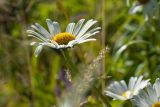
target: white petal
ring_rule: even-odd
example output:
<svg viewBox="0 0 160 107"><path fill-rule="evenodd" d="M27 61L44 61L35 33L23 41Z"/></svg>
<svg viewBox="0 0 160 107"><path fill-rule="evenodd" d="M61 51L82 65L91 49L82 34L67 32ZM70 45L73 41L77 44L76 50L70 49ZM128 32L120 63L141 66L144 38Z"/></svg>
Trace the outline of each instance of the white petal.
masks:
<svg viewBox="0 0 160 107"><path fill-rule="evenodd" d="M157 97L160 97L160 79L158 78L157 78L155 83L154 83L153 87L156 92Z"/></svg>
<svg viewBox="0 0 160 107"><path fill-rule="evenodd" d="M78 44L78 41L77 40L74 40L70 41L67 45L67 46L72 47L76 44Z"/></svg>
<svg viewBox="0 0 160 107"><path fill-rule="evenodd" d="M122 93L123 92L119 91L119 89L116 89L118 88L113 85L115 84L111 84L107 89L107 91L109 91L118 95L122 95Z"/></svg>
<svg viewBox="0 0 160 107"><path fill-rule="evenodd" d="M138 12L141 12L142 10L142 6L140 5L135 5L137 6L133 6L129 11L129 13L134 14Z"/></svg>
<svg viewBox="0 0 160 107"><path fill-rule="evenodd" d="M60 26L58 22L53 22L53 24L55 31L55 35L61 32Z"/></svg>
<svg viewBox="0 0 160 107"><path fill-rule="evenodd" d="M141 90L138 95L147 105L152 105L153 102L150 100L148 94L143 90Z"/></svg>
<svg viewBox="0 0 160 107"><path fill-rule="evenodd" d="M36 57L39 55L42 50L43 46L44 45L39 45L36 49L34 53Z"/></svg>
<svg viewBox="0 0 160 107"><path fill-rule="evenodd" d="M68 46L66 45L60 45L56 48L59 49L64 48L68 48Z"/></svg>
<svg viewBox="0 0 160 107"><path fill-rule="evenodd" d="M74 30L75 23L69 23L66 29L66 33L67 32L71 34L73 34L73 30Z"/></svg>
<svg viewBox="0 0 160 107"><path fill-rule="evenodd" d="M115 88L115 84L113 82L107 89L107 91L109 91L116 94L121 95L122 95L122 92L120 91L119 90L116 86Z"/></svg>
<svg viewBox="0 0 160 107"><path fill-rule="evenodd" d="M49 19L46 19L46 22L48 26L49 31L52 37L53 36L55 35L53 22Z"/></svg>
<svg viewBox="0 0 160 107"><path fill-rule="evenodd" d="M85 34L82 36L78 38L76 36L76 40L77 39L85 38L84 39L91 37L88 35L92 35L91 36L96 34L97 33L101 32L99 31L101 28L102 27L98 27L96 28L95 28L89 31ZM87 36L86 37L86 35L87 35Z"/></svg>
<svg viewBox="0 0 160 107"><path fill-rule="evenodd" d="M150 79L146 80L144 80L139 83L139 84L134 87L134 95L138 94L140 90L146 87L149 83Z"/></svg>
<svg viewBox="0 0 160 107"><path fill-rule="evenodd" d="M115 88L117 92L116 93L120 95L122 95L124 91L121 84L119 82L115 81L113 84L113 88ZM125 89L125 91L126 91L126 90Z"/></svg>
<svg viewBox="0 0 160 107"><path fill-rule="evenodd" d="M84 33L86 33L87 30L98 21L95 21L91 19L92 20L87 21L80 31L76 38L80 38Z"/></svg>
<svg viewBox="0 0 160 107"><path fill-rule="evenodd" d="M138 107L139 105L139 107L143 107L144 106L140 105L140 101L135 98L137 97L133 96L133 99L131 99L132 104Z"/></svg>
<svg viewBox="0 0 160 107"><path fill-rule="evenodd" d="M73 34L75 37L77 35L81 28L85 20L86 19L82 19L80 20L79 20L75 27Z"/></svg>
<svg viewBox="0 0 160 107"><path fill-rule="evenodd" d="M100 32L101 31L97 31L91 34L88 33L79 38L76 39L79 40L84 40Z"/></svg>
<svg viewBox="0 0 160 107"><path fill-rule="evenodd" d="M135 83L135 87L134 85L135 89L141 82L143 78L143 76L140 76Z"/></svg>
<svg viewBox="0 0 160 107"><path fill-rule="evenodd" d="M51 44L52 42L55 46L59 46L57 42L51 40Z"/></svg>
<svg viewBox="0 0 160 107"><path fill-rule="evenodd" d="M151 101L155 103L156 101L157 103L158 99L156 95L156 93L151 85L152 84L148 85L146 89L147 89L148 94Z"/></svg>
<svg viewBox="0 0 160 107"><path fill-rule="evenodd" d="M123 88L123 92L124 91L128 90L126 82L123 80L120 81L120 82Z"/></svg>
<svg viewBox="0 0 160 107"><path fill-rule="evenodd" d="M36 42L31 42L30 45L32 46L38 43Z"/></svg>
<svg viewBox="0 0 160 107"><path fill-rule="evenodd" d="M96 39L92 38L88 39L86 39L84 40L78 41L79 44L91 41L96 41Z"/></svg>
<svg viewBox="0 0 160 107"><path fill-rule="evenodd" d="M42 45L45 46L43 45L48 46L52 48L56 48L57 46L52 43L47 42L44 42L40 44Z"/></svg>
<svg viewBox="0 0 160 107"><path fill-rule="evenodd" d="M45 37L49 39L51 38L51 36L48 31L39 24L37 23L34 24L36 25L31 25L31 27L38 31L40 33Z"/></svg>
<svg viewBox="0 0 160 107"><path fill-rule="evenodd" d="M35 35L33 37L39 38L39 39L43 41L47 41L47 39L45 38L40 34L32 30L27 30L27 33L32 34L27 36Z"/></svg>
<svg viewBox="0 0 160 107"><path fill-rule="evenodd" d="M102 27L97 27L93 29L86 33L91 33L91 34L95 32L100 30L101 28Z"/></svg>
<svg viewBox="0 0 160 107"><path fill-rule="evenodd" d="M28 36L33 37L43 42L45 42L45 41L41 39L36 36L32 35L28 35Z"/></svg>
<svg viewBox="0 0 160 107"><path fill-rule="evenodd" d="M124 97L113 93L109 91L106 91L106 95L111 97L115 99L124 100L126 100Z"/></svg>
<svg viewBox="0 0 160 107"><path fill-rule="evenodd" d="M133 89L137 80L137 77L131 77L129 81L129 83L128 87L131 91Z"/></svg>
<svg viewBox="0 0 160 107"><path fill-rule="evenodd" d="M138 106L136 107L149 107L151 106L147 104L144 100L145 99L140 98L140 96L133 96L132 102L134 102L132 103Z"/></svg>

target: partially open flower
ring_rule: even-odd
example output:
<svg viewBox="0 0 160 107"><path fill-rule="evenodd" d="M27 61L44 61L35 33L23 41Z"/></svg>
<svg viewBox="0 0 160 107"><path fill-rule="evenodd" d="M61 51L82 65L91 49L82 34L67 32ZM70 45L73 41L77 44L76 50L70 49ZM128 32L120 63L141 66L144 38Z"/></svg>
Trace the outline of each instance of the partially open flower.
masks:
<svg viewBox="0 0 160 107"><path fill-rule="evenodd" d="M106 95L110 96L110 97L114 98L115 101L116 99L123 100L127 100L132 98L133 96L138 94L140 90L147 86L149 81L149 79L147 80L142 80L143 78L143 76L138 77L140 78L134 77L132 77L130 78L128 86L127 85L125 81L123 80L119 82L115 82L108 87L106 91Z"/></svg>
<svg viewBox="0 0 160 107"><path fill-rule="evenodd" d="M132 100L133 104L137 106L138 107L160 107L160 79L158 78L154 84L153 87L150 83L146 88L146 92L145 90L141 90L138 95L134 96Z"/></svg>
<svg viewBox="0 0 160 107"><path fill-rule="evenodd" d="M133 2L133 4L130 10L130 13L134 14L135 13L139 12L143 10L144 16L145 16L145 20L148 21L149 18L154 18L152 19L158 18L158 13L159 15L158 11L159 13L159 4L157 0L138 0L137 2Z"/></svg>
<svg viewBox="0 0 160 107"><path fill-rule="evenodd" d="M38 56L38 55L41 51L43 47L43 46L47 46L58 49L65 48L73 47L74 45L79 44L90 41L94 41L97 39L92 38L88 38L98 33L101 28L102 27L97 27L90 30L89 29L98 21L92 20L94 19L89 20L84 24L85 19L83 19L79 20L77 24L73 23L69 23L67 27L65 32L61 32L61 30L58 22L53 22L49 19L46 19L47 24L48 26L49 32L39 24L37 23L34 24L36 25L32 25L33 30L27 30L28 36L32 36L40 40L42 42L32 42L31 45L33 45L38 44L38 45L35 51L35 55Z"/></svg>

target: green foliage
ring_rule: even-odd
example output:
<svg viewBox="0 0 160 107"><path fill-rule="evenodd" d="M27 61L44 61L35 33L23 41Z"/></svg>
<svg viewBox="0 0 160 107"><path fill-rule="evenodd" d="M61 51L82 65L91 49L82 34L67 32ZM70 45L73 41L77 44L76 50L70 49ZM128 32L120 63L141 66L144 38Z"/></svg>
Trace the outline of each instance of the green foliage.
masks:
<svg viewBox="0 0 160 107"><path fill-rule="evenodd" d="M151 22L145 22L142 13L132 15L127 12L130 11L123 0L50 0L4 0L4 4L0 5L0 107L51 107L63 102L65 98L63 99L64 96L69 96L68 93L74 94L66 82L60 76L60 72L65 71L68 73L63 77L70 79L74 82L77 78L89 75L86 70L89 65L93 63L102 48L102 40L105 36L105 45L110 47L110 52L105 54L105 69L104 73L100 64L95 71L98 72L96 76L94 75L93 81L85 91L83 98L81 99L84 104L82 107L105 107L104 100L108 99L112 106L113 107L131 107L130 102L117 101L113 101L103 93L105 88L109 83L110 80L119 80L123 79L128 81L131 76L137 76L144 75L146 79L150 77L152 84L156 78L160 77L160 36L160 20L151 20ZM34 39L27 37L26 30L31 24L38 22L47 28L45 20L48 18L60 22L61 27L64 31L68 22L72 21L77 22L80 18L91 19L89 18L97 19L100 26L104 25L102 31L104 30L104 33L98 34L94 37L98 40L95 42L87 43L77 46L70 50L69 54L71 59L70 60L76 65L79 70L79 73L74 73L75 77L70 77L70 70L65 64L64 58L59 51L45 47L40 56L37 59L34 55L35 47L29 46L30 42ZM95 87L103 96L98 95L94 90ZM80 84L79 80L77 84Z"/></svg>

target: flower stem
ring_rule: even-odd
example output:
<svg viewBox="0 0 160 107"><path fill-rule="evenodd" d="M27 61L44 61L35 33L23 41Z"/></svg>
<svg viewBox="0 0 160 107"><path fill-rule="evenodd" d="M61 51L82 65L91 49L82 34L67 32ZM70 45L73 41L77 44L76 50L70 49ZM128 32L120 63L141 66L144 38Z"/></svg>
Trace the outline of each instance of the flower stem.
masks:
<svg viewBox="0 0 160 107"><path fill-rule="evenodd" d="M71 71L71 75L74 75L78 73L79 72L77 67L76 66L72 61L70 55L69 57L69 53L67 49L63 49L62 51L61 49L61 52L64 58L65 62Z"/></svg>
<svg viewBox="0 0 160 107"><path fill-rule="evenodd" d="M93 90L96 95L99 96L99 97L107 107L112 107L110 103L108 102L108 98L104 96L101 92L102 91L99 91L95 86Z"/></svg>

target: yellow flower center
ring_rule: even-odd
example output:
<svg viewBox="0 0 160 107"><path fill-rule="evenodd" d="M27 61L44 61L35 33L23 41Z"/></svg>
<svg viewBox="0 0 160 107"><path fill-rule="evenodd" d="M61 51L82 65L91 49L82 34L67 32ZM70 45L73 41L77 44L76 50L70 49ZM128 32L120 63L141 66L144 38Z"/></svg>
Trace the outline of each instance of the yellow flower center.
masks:
<svg viewBox="0 0 160 107"><path fill-rule="evenodd" d="M75 40L75 36L69 33L65 32L64 33L60 33L56 35L51 39L56 42L60 45L64 45L62 44L67 45L70 41Z"/></svg>
<svg viewBox="0 0 160 107"><path fill-rule="evenodd" d="M152 107L160 107L160 102L156 102L158 103L153 104Z"/></svg>
<svg viewBox="0 0 160 107"><path fill-rule="evenodd" d="M145 4L149 2L149 0L148 0L137 0L140 2L138 3Z"/></svg>
<svg viewBox="0 0 160 107"><path fill-rule="evenodd" d="M127 91L126 91L123 93L122 94L123 97L127 99L130 99L132 97L133 93L133 92L129 90Z"/></svg>

